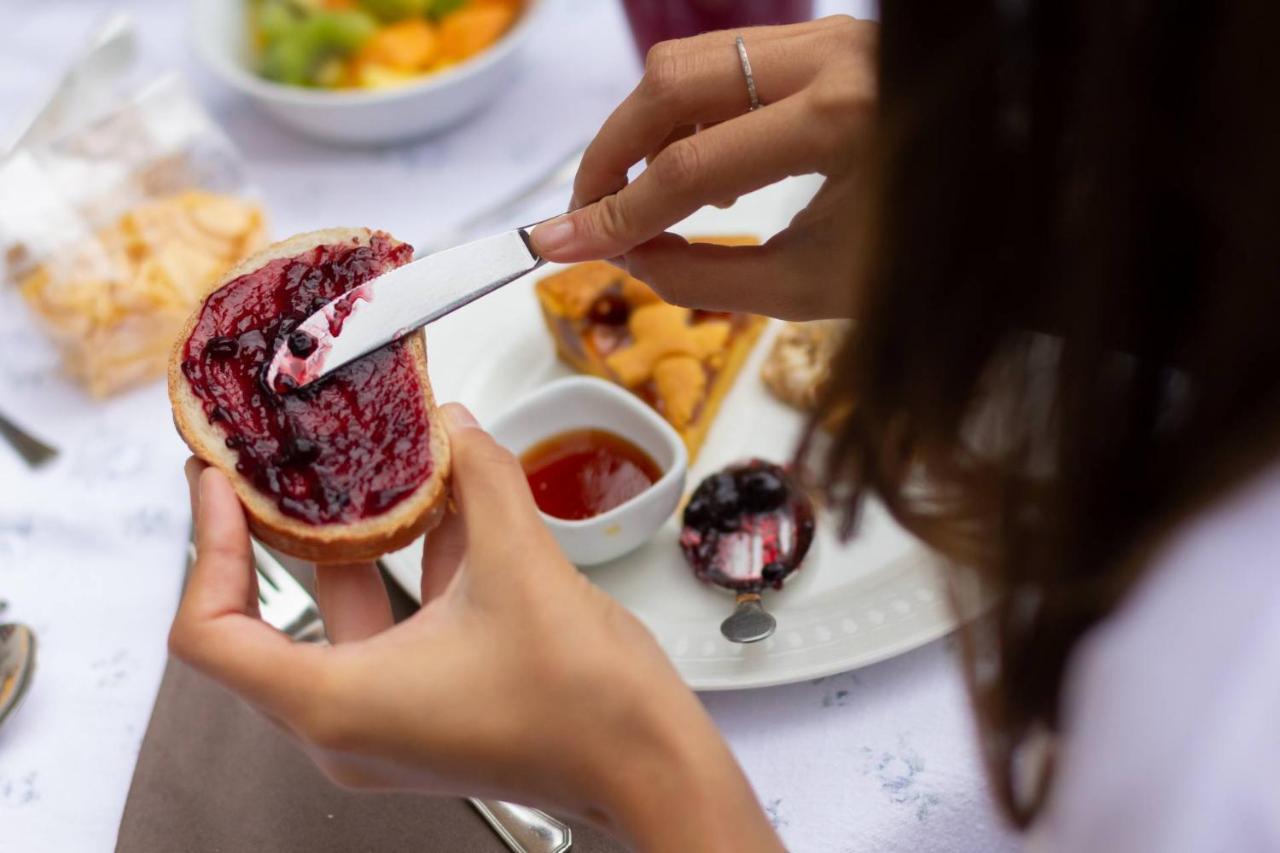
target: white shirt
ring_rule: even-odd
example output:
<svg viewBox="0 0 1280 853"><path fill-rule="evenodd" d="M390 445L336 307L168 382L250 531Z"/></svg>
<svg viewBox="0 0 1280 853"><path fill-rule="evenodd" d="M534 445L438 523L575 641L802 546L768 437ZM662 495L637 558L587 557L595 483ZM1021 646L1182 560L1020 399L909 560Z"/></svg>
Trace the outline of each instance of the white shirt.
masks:
<svg viewBox="0 0 1280 853"><path fill-rule="evenodd" d="M1280 851L1280 465L1275 465L1174 534L1118 612L1086 636L1071 659L1066 685L1064 730L1055 787L1045 812L1031 834L1030 849L1063 853L1151 851L1182 853Z"/></svg>

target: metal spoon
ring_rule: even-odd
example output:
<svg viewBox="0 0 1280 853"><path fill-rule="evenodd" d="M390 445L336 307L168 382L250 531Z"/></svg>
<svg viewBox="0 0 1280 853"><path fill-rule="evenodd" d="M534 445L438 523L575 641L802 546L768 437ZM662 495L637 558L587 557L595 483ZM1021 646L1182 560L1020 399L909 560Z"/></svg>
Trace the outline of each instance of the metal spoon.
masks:
<svg viewBox="0 0 1280 853"><path fill-rule="evenodd" d="M777 620L764 609L761 592L767 587L780 588L787 577L799 568L813 540L814 512L811 498L782 467L756 458L732 465L703 480L686 506L680 543L685 556L701 580L736 592L736 610L720 624L721 634L730 642L746 644L764 641L776 631Z"/></svg>
<svg viewBox="0 0 1280 853"><path fill-rule="evenodd" d="M720 629L723 636L732 642L741 643L751 643L761 641L772 635L776 628L776 619L764 609L760 592L745 592L737 595L737 605L733 613L721 623Z"/></svg>
<svg viewBox="0 0 1280 853"><path fill-rule="evenodd" d="M0 726L17 709L29 688L35 669L36 646L35 635L27 626L18 624L2 624L0 628ZM4 603L0 601L0 611L4 610Z"/></svg>

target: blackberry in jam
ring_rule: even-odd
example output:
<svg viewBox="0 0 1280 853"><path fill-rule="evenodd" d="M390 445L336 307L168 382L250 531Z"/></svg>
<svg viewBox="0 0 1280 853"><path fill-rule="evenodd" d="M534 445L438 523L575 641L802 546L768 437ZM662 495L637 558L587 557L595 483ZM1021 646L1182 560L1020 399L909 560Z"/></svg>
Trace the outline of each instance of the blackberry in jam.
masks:
<svg viewBox="0 0 1280 853"><path fill-rule="evenodd" d="M739 478L741 507L750 512L759 513L772 511L782 505L788 497L788 489L785 474L775 472L766 468L745 471Z"/></svg>
<svg viewBox="0 0 1280 853"><path fill-rule="evenodd" d="M280 464L284 466L301 466L308 465L316 461L320 454L320 448L314 441L301 437L296 437L285 443L280 455Z"/></svg>
<svg viewBox="0 0 1280 853"><path fill-rule="evenodd" d="M305 358L315 351L317 344L317 340L305 331L298 330L291 333L288 338L288 346L291 353L295 356L301 358Z"/></svg>
<svg viewBox="0 0 1280 853"><path fill-rule="evenodd" d="M225 359L235 357L239 351L239 344L236 339L228 336L216 336L209 339L204 348L204 354L210 358Z"/></svg>
<svg viewBox="0 0 1280 853"><path fill-rule="evenodd" d="M738 592L758 592L767 587L780 589L787 578L799 567L812 542L815 521L812 502L781 467L757 458L731 466L704 479L693 493L684 513L680 544L686 558L699 580Z"/></svg>

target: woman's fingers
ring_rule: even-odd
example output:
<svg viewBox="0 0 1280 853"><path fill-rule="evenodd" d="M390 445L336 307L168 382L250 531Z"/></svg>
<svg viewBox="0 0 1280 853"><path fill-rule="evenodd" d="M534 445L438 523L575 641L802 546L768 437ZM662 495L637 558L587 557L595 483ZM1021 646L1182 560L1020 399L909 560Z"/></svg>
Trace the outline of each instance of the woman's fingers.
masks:
<svg viewBox="0 0 1280 853"><path fill-rule="evenodd" d="M594 203L540 225L531 234L536 250L550 261L571 262L622 255L654 237L703 206L755 190L786 177L821 170L827 153L823 137L817 133L794 138L789 148L777 145L807 114L810 106L798 95L674 142L656 156L651 165L632 183Z"/></svg>
<svg viewBox="0 0 1280 853"><path fill-rule="evenodd" d="M198 475L193 513L195 521L197 559L192 566L186 595L181 606L194 608L201 618L217 617L228 610L245 611L257 597L256 576L252 569L252 557L248 527L240 504L224 474L215 468L206 467Z"/></svg>
<svg viewBox="0 0 1280 853"><path fill-rule="evenodd" d="M350 564L316 565L316 596L324 621L329 640L335 644L358 641L382 632L394 624L389 598L379 571L372 562Z"/></svg>
<svg viewBox="0 0 1280 853"><path fill-rule="evenodd" d="M680 126L707 125L744 114L750 106L746 81L734 39L740 33L748 49L759 98L763 104L778 102L803 88L819 70L826 57L818 50L796 50L797 41L811 39L813 22L784 27L715 32L658 44L648 53L645 74L633 92L612 113L586 151L574 184L574 198L584 204L617 192L627 183L628 168L661 148L663 140Z"/></svg>
<svg viewBox="0 0 1280 853"><path fill-rule="evenodd" d="M314 702L321 648L294 644L290 639L250 614L249 603L257 600L247 524L240 503L225 476L215 468L205 468L198 480L196 509L197 555L168 641L174 654L274 715L288 719L304 712Z"/></svg>
<svg viewBox="0 0 1280 853"><path fill-rule="evenodd" d="M784 302L788 295L781 292L773 250L765 246L728 246L705 243L691 243L676 234L664 233L634 248L626 257L627 270L630 274L650 284L666 301L679 305L709 310L731 310L780 316L766 309L780 307L774 302Z"/></svg>
<svg viewBox="0 0 1280 853"><path fill-rule="evenodd" d="M422 562L421 601L425 605L439 596L449 587L466 553L466 528L460 513L450 509L437 527L426 535Z"/></svg>
<svg viewBox="0 0 1280 853"><path fill-rule="evenodd" d="M481 428L469 411L459 404L453 403L442 407L451 447L453 495L466 533L467 569L469 575L516 571L532 561L520 559L520 555L555 546L537 511L526 477L517 459Z"/></svg>
<svg viewBox="0 0 1280 853"><path fill-rule="evenodd" d="M848 197L850 191L829 181L804 210L794 217L789 227L761 246L730 246L691 242L666 232L632 249L625 257L627 272L651 285L666 301L694 308L751 312L793 321L850 316L853 305L847 283L856 279L860 253L855 242L857 207ZM830 286L803 286L806 280Z"/></svg>
<svg viewBox="0 0 1280 853"><path fill-rule="evenodd" d="M194 525L198 518L199 494L199 486L202 472L209 467L204 461L192 455L184 465L184 472L188 485L192 519ZM246 613L256 618L260 616L259 602L257 596L256 574L252 579L247 593L246 606Z"/></svg>
<svg viewBox="0 0 1280 853"><path fill-rule="evenodd" d="M806 265L805 259L773 244L758 246L729 246L689 242L680 236L667 233L634 248L626 257L629 274L648 282L667 302L700 309L748 312L787 320L807 320L844 315L840 306L818 299L799 299L794 289L786 286L788 278L796 275L795 269Z"/></svg>
<svg viewBox="0 0 1280 853"><path fill-rule="evenodd" d="M189 498L193 520L195 519L198 500L198 483L200 475L206 466L205 462L193 456L188 458L184 465L184 473L189 489Z"/></svg>
<svg viewBox="0 0 1280 853"><path fill-rule="evenodd" d="M681 125L670 132L664 139L656 149L646 153L645 157L646 165L651 165L652 161L659 153L670 145L680 140L693 135L699 131L699 127L692 125ZM575 208L582 205L574 205Z"/></svg>

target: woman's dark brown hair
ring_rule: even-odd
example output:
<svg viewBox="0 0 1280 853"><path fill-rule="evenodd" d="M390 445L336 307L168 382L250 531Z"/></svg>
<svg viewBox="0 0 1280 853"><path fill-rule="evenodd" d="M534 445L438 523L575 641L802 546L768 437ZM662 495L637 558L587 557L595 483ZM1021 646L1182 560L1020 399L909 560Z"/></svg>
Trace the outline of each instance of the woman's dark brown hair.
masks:
<svg viewBox="0 0 1280 853"><path fill-rule="evenodd" d="M878 495L901 521L958 563L974 567L999 594L997 605L963 632L967 664L995 789L1015 822L1027 824L1043 799L1043 785L1029 794L1015 780L1019 751L1036 733L1057 731L1067 660L1083 634L1117 607L1167 530L1270 460L1280 439L1280 4L1269 2L1085 2L893 0L882 5L880 64L882 127L869 221L875 247L860 285L855 334L830 399L853 398L856 413L836 435L823 466L852 520L864 491Z"/></svg>

